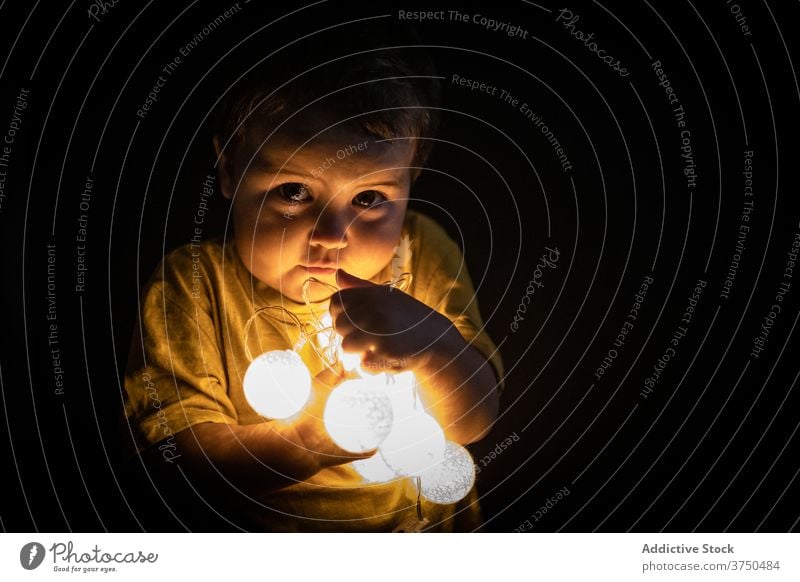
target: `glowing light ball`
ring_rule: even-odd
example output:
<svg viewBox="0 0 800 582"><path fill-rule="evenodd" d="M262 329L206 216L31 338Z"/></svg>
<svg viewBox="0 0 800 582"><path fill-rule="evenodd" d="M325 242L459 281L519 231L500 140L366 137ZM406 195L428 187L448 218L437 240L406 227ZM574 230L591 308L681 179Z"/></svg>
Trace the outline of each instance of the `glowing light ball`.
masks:
<svg viewBox="0 0 800 582"><path fill-rule="evenodd" d="M370 379L355 379L344 382L330 393L323 416L325 426L331 438L339 447L350 452L363 452L377 448L390 432L393 420L391 402L388 396Z"/></svg>
<svg viewBox="0 0 800 582"><path fill-rule="evenodd" d="M394 480L398 477L392 469L388 467L380 454L378 453L369 458L351 462L354 468L367 482L378 483Z"/></svg>
<svg viewBox="0 0 800 582"><path fill-rule="evenodd" d="M441 462L444 458L445 446L445 439L443 431L436 421L429 415L421 411L417 411L394 423L391 431L382 444L379 451L387 465L399 476L417 476Z"/></svg>
<svg viewBox="0 0 800 582"><path fill-rule="evenodd" d="M262 416L274 419L288 418L301 410L307 402L311 393L312 380L309 372L299 355L291 350L273 350L260 355L251 362L244 376L243 385L245 397L252 408Z"/></svg>
<svg viewBox="0 0 800 582"><path fill-rule="evenodd" d="M475 482L475 465L470 453L463 447L453 442L447 441L445 450L444 459L437 465L424 472L421 476L421 492L423 496L432 502L439 504L451 504L456 503L468 495Z"/></svg>
<svg viewBox="0 0 800 582"><path fill-rule="evenodd" d="M379 376L385 384L385 389L391 400L394 414L395 423L417 412L415 408L416 403L421 411L422 405L416 402L414 390L416 381L416 377L412 371L406 371L401 373L391 374L382 374Z"/></svg>

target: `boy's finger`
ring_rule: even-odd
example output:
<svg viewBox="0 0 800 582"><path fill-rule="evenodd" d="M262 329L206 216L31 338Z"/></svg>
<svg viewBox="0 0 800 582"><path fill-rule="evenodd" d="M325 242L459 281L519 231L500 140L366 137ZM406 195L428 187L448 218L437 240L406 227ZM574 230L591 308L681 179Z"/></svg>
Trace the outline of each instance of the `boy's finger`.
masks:
<svg viewBox="0 0 800 582"><path fill-rule="evenodd" d="M375 337L371 334L360 331L353 331L344 338L341 345L344 352L353 353L361 353L369 351L374 351L376 347L375 342Z"/></svg>
<svg viewBox="0 0 800 582"><path fill-rule="evenodd" d="M341 336L345 337L354 331L359 329L349 314L343 311L334 318L333 319L334 330Z"/></svg>
<svg viewBox="0 0 800 582"><path fill-rule="evenodd" d="M341 269L337 269L337 285L340 290L361 287L368 287L377 286L373 282L359 278Z"/></svg>
<svg viewBox="0 0 800 582"><path fill-rule="evenodd" d="M339 450L338 456L342 458L346 459L350 462L358 460L363 460L369 458L373 456L377 453L378 449L377 448L364 452L353 452L344 450L337 446L336 448Z"/></svg>
<svg viewBox="0 0 800 582"><path fill-rule="evenodd" d="M377 448L364 453L354 453L343 450L331 442L332 450L326 453L321 453L321 458L324 466L332 466L344 464L359 460L363 460L375 455L377 452Z"/></svg>

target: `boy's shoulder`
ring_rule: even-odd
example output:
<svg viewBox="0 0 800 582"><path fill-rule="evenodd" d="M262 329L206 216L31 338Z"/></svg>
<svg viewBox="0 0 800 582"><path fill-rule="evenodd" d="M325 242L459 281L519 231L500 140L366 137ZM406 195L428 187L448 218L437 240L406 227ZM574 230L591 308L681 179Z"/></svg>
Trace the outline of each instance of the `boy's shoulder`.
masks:
<svg viewBox="0 0 800 582"><path fill-rule="evenodd" d="M232 240L224 241L222 235L197 242L186 243L166 253L156 271L156 275L160 271L165 277L169 274L179 278L191 274L192 270L197 268L192 265L201 265L205 269L208 265L221 264L225 260L226 246L234 244Z"/></svg>
<svg viewBox="0 0 800 582"><path fill-rule="evenodd" d="M435 246L442 245L449 246L455 244L445 229L435 220L420 211L410 209L406 212L405 227L406 232L412 240L418 240L421 246Z"/></svg>
<svg viewBox="0 0 800 582"><path fill-rule="evenodd" d="M162 260L153 272L147 285L147 290L158 287L173 299L178 299L188 297L197 297L200 290L215 282L223 269L236 268L233 264L225 265L225 261L232 261L235 257L229 253L233 240L224 241L222 235L198 242L193 242L182 245L165 254Z"/></svg>
<svg viewBox="0 0 800 582"><path fill-rule="evenodd" d="M444 228L434 219L421 212L409 209L406 216L405 229L418 260L428 263L433 266L439 263L443 257L449 256L458 257L461 253L461 247L455 242Z"/></svg>

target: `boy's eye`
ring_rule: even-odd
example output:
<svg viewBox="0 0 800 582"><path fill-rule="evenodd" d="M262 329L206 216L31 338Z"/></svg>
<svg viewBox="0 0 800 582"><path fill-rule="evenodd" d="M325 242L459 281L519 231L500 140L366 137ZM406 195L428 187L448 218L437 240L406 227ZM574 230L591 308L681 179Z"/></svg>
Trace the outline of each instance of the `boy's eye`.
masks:
<svg viewBox="0 0 800 582"><path fill-rule="evenodd" d="M307 185L299 183L287 183L279 186L269 192L268 194L273 194L278 196L282 201L292 203L300 203L305 202L311 199L311 192Z"/></svg>
<svg viewBox="0 0 800 582"><path fill-rule="evenodd" d="M370 208L386 200L386 198L379 192L374 190L362 191L354 197L353 204L364 208Z"/></svg>

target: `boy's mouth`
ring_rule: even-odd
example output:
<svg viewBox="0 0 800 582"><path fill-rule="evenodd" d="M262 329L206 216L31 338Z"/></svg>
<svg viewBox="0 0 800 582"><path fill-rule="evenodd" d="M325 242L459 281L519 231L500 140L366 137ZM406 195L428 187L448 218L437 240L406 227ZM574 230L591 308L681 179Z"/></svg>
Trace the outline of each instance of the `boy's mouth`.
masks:
<svg viewBox="0 0 800 582"><path fill-rule="evenodd" d="M333 275L337 272L337 268L335 264L331 265L330 263L315 263L310 265L301 265L302 268L306 270L313 275Z"/></svg>

